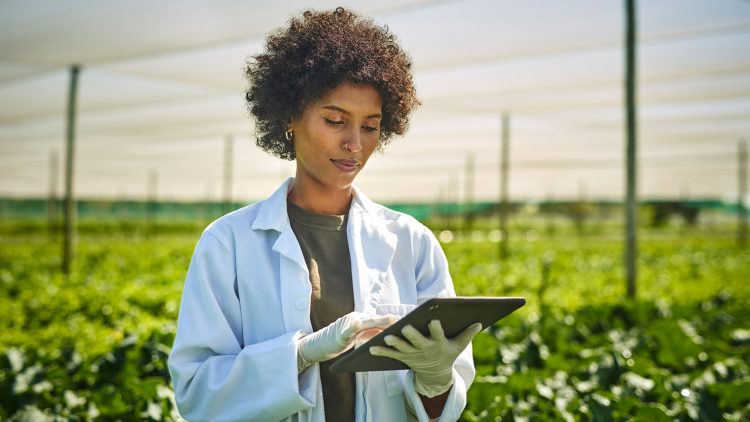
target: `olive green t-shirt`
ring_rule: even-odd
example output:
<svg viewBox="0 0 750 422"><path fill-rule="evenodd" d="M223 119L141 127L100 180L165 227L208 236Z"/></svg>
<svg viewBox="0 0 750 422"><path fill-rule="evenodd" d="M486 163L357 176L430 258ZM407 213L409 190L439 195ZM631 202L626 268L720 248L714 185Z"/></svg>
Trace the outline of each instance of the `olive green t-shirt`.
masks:
<svg viewBox="0 0 750 422"><path fill-rule="evenodd" d="M346 230L347 215L322 215L309 212L288 201L287 210L292 228L299 243L309 271L312 288L311 307L310 315L313 329L317 331L354 310L351 263ZM323 391L324 405L326 421L354 421L355 381L354 373L331 373L328 368L337 360L334 359L320 363L320 373Z"/></svg>

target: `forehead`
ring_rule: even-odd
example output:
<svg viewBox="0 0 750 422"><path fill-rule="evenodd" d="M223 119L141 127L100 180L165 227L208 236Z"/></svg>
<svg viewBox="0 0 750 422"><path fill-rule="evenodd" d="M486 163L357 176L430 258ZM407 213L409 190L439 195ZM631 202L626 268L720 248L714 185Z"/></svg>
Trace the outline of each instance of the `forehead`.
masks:
<svg viewBox="0 0 750 422"><path fill-rule="evenodd" d="M320 100L315 103L315 108L324 108L328 106L334 106L351 114L358 114L365 115L380 114L382 104L379 92L373 87L369 85L359 85L348 82L343 82L323 95Z"/></svg>

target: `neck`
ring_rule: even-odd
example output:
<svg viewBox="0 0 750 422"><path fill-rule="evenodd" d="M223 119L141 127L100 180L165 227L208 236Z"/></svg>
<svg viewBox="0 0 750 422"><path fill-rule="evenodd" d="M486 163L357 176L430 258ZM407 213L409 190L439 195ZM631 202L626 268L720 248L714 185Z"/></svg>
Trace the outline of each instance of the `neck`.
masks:
<svg viewBox="0 0 750 422"><path fill-rule="evenodd" d="M305 179L295 178L293 185L288 195L288 200L299 207L314 213L328 215L343 215L348 213L353 194L352 186L341 189L332 189Z"/></svg>

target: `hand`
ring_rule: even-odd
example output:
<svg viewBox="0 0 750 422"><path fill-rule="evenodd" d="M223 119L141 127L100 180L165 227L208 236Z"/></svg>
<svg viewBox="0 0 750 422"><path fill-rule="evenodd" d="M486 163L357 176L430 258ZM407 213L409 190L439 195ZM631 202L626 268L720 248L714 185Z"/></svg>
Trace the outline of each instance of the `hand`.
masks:
<svg viewBox="0 0 750 422"><path fill-rule="evenodd" d="M329 360L348 350L357 342L364 341L376 335L396 321L396 317L392 315L370 315L358 312L352 312L338 319L324 328L301 338L298 345L298 371L301 372L314 363Z"/></svg>
<svg viewBox="0 0 750 422"><path fill-rule="evenodd" d="M468 345L476 334L483 330L480 323L473 324L452 339L447 339L445 335L439 320L432 320L429 325L430 337L425 337L417 330L409 325L402 329L402 333L405 339L390 335L384 339L388 347L375 346L370 348L370 353L376 356L383 356L399 360L409 366L415 374L415 386L418 393L427 397L434 397L444 393L449 390L453 382L452 368L454 362L459 355Z"/></svg>

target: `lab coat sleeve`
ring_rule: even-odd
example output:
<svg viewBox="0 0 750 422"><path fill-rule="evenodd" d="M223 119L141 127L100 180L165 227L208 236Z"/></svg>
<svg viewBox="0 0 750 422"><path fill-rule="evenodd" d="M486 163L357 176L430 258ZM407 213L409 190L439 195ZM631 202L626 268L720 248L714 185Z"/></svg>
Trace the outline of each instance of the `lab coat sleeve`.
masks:
<svg viewBox="0 0 750 422"><path fill-rule="evenodd" d="M418 298L420 304L432 297L446 297L455 296L455 292L448 269L447 259L439 243L431 231L425 229L420 238L416 266L416 275ZM466 405L467 390L473 381L475 374L471 343L458 357L453 366L453 384L439 421L442 422L455 421L459 419ZM420 422L426 422L430 420L415 389L414 373L410 370L403 373L404 391L407 403Z"/></svg>
<svg viewBox="0 0 750 422"><path fill-rule="evenodd" d="M311 369L297 374L297 342L301 332L290 332L257 344L244 345L242 338L242 323L239 300L235 292L236 273L234 256L216 236L206 230L198 243L188 270L179 313L176 337L168 362L178 408L183 417L192 421L235 421L278 420L314 406L317 386L317 372Z"/></svg>

